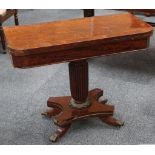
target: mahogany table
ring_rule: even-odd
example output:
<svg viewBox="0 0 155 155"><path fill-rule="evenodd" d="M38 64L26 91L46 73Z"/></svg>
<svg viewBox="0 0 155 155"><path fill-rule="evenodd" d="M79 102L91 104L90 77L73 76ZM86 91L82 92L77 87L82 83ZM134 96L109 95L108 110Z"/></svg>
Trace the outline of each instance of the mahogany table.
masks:
<svg viewBox="0 0 155 155"><path fill-rule="evenodd" d="M114 106L107 104L107 100L99 101L99 99L103 94L103 90L97 88L89 91L88 78L88 66L87 59L94 57L135 50L143 49L148 47L150 37L153 31L152 27L131 14L127 13L123 14L91 17L86 18L44 23L24 26L12 27L5 27L4 30L8 45L10 55L12 56L12 60L14 67L23 68L33 67L52 64L56 63L69 62L69 68L70 86L71 96L54 97L50 97L47 102L47 106L52 109L42 114L48 117L54 117L54 122L58 127L57 131L49 139L54 142L64 135L69 128L73 121L90 117L97 117L102 121L113 126L122 126L123 122L113 118Z"/></svg>

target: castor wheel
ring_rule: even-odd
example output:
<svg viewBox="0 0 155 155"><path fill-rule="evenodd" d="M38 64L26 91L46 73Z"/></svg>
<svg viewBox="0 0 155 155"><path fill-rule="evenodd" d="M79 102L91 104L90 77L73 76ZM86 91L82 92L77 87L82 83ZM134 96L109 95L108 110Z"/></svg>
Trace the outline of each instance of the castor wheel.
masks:
<svg viewBox="0 0 155 155"><path fill-rule="evenodd" d="M119 128L123 126L124 126L124 122L120 120L116 120L116 124L114 126Z"/></svg>
<svg viewBox="0 0 155 155"><path fill-rule="evenodd" d="M47 112L42 112L41 115L47 117L49 117L49 113L46 111Z"/></svg>
<svg viewBox="0 0 155 155"><path fill-rule="evenodd" d="M51 142L57 142L59 138L60 138L67 132L71 125L71 124L66 125L68 126L63 127L59 127L56 131L56 132L51 135L49 139Z"/></svg>
<svg viewBox="0 0 155 155"><path fill-rule="evenodd" d="M52 135L51 136L49 139L51 142L56 142L58 140L59 136L57 133L55 133Z"/></svg>

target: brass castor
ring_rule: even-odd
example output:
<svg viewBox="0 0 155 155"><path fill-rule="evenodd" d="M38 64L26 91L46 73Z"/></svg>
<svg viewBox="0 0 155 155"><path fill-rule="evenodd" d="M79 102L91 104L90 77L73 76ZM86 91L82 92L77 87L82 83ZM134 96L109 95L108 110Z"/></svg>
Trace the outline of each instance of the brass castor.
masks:
<svg viewBox="0 0 155 155"><path fill-rule="evenodd" d="M52 134L49 139L51 142L57 142L59 138L60 138L67 132L70 127L70 124L64 127L58 127L58 128L55 133Z"/></svg>

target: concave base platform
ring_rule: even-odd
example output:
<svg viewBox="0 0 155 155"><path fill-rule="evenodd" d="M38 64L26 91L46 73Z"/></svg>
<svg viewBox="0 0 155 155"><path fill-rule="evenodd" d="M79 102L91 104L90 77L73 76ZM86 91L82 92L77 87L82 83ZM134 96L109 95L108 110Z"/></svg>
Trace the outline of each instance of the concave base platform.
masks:
<svg viewBox="0 0 155 155"><path fill-rule="evenodd" d="M99 101L99 98L103 95L103 91L100 89L97 88L90 91L89 90L88 96L88 100L90 103L90 105L88 107L79 109L75 108L73 108L70 104L71 98L72 100L71 96L57 97L50 97L47 102L47 106L53 108L48 111L41 114L43 115L50 118L52 117L54 118L54 122L58 127L57 131L50 137L51 142L55 142L66 133L72 123L73 122L77 120L86 118L91 117L98 117L102 121L110 125L119 127L123 125L124 123L112 117L113 115L114 110L114 106L106 104L107 100L101 101Z"/></svg>

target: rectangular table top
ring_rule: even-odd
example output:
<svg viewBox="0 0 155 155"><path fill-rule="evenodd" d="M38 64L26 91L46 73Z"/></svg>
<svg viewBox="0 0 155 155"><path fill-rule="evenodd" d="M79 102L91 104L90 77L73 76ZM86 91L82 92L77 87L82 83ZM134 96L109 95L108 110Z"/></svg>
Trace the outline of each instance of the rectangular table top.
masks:
<svg viewBox="0 0 155 155"><path fill-rule="evenodd" d="M27 55L37 53L41 51L36 49L43 49L42 52L59 50L66 49L70 49L78 47L88 46L95 43L99 42L104 42L104 41L122 37L146 34L150 35L152 32L152 27L136 17L128 13L123 14L92 17L79 19L75 19L63 21L45 23L30 25L19 26L5 27L4 30L9 49L11 53L18 56L23 55Z"/></svg>
<svg viewBox="0 0 155 155"><path fill-rule="evenodd" d="M72 61L94 57L117 53L136 50L143 49L149 46L149 40L153 30L151 26L129 13L122 14L90 17L88 18L75 19L62 21L43 23L36 24L30 25L19 26L5 27L4 30L10 54L11 54L14 66L21 68L32 67L50 64L57 63Z"/></svg>

